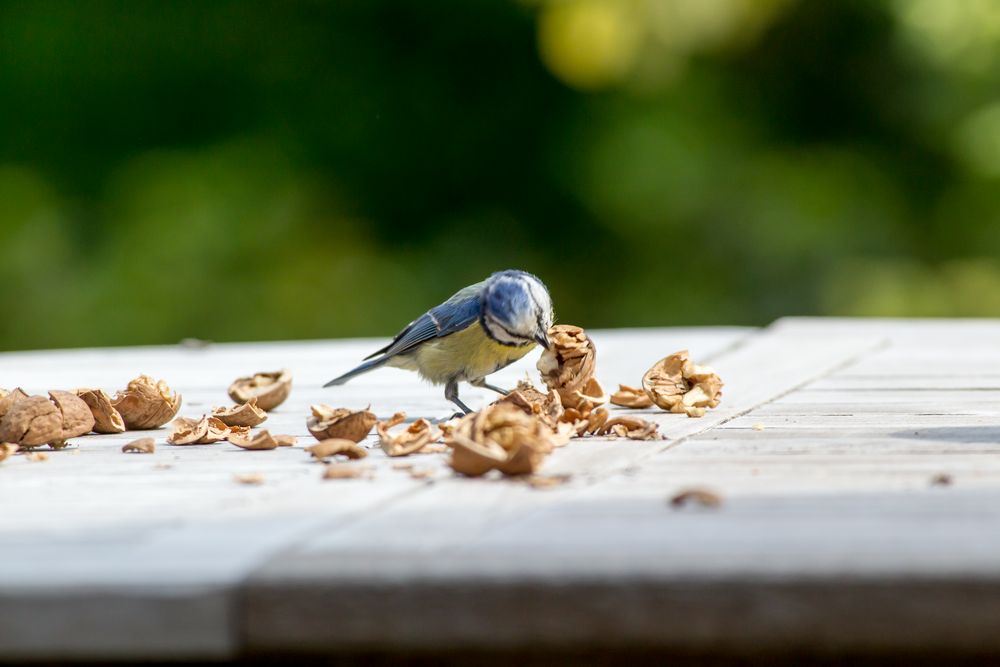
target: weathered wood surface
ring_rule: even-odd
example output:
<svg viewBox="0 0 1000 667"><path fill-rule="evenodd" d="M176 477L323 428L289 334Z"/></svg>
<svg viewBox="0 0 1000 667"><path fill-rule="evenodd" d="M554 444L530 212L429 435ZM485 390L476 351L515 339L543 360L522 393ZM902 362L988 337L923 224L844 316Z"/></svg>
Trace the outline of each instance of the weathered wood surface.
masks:
<svg viewBox="0 0 1000 667"><path fill-rule="evenodd" d="M364 461L374 467L371 480L325 481L300 447L309 444L304 422L310 402L373 408L383 418L402 408L411 416L445 417L451 411L438 390L401 371L381 370L340 388L321 390L320 385L374 348L375 340L37 352L0 355L0 386L22 385L30 391L79 386L121 387L140 371L166 379L186 397L181 414L193 417L227 401L224 389L236 375L288 366L296 376L292 396L264 425L273 432L302 436L296 448L251 453L228 445L167 447L160 430L156 455L123 455L119 447L137 435L89 436L38 464L19 456L0 464L0 658L223 657L259 652L609 646L630 645L682 650L1000 650L1000 321L873 321L789 319L765 329L675 329L595 332L599 376L606 386L636 383L652 361L682 347L715 366L726 383L723 404L700 420L644 410L670 438L662 442L577 440L550 457L544 472L571 474L569 483L545 491L507 480L458 478L437 454L405 459L434 474L416 481L376 450ZM671 509L666 498L687 486L712 487L725 498L719 509ZM497 378L508 385L533 370L533 355ZM237 472L263 472L266 483L251 488L232 481ZM473 408L490 399L489 392L464 389ZM950 487L930 484L937 474L951 475Z"/></svg>

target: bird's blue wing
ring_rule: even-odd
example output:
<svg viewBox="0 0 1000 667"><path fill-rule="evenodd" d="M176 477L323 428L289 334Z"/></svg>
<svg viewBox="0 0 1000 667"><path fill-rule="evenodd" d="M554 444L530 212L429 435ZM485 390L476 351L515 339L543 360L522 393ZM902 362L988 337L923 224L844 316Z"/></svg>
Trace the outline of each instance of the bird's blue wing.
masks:
<svg viewBox="0 0 1000 667"><path fill-rule="evenodd" d="M471 288L466 288L442 304L432 309L410 324L387 346L366 358L370 358L381 354L392 356L403 353L426 341L463 330L475 322L480 314L480 304L479 291Z"/></svg>

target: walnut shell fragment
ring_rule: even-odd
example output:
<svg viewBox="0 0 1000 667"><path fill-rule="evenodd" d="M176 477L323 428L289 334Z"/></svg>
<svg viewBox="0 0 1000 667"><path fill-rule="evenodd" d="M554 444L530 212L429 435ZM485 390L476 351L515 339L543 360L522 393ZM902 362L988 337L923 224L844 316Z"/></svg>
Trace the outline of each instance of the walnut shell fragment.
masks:
<svg viewBox="0 0 1000 667"><path fill-rule="evenodd" d="M380 447L389 457L397 457L409 455L418 452L441 436L441 430L423 418L416 420L405 429L396 434L390 433L389 429L402 423L405 419L405 413L396 413L391 419L385 422L377 422L375 427L378 434Z"/></svg>
<svg viewBox="0 0 1000 667"><path fill-rule="evenodd" d="M321 404L311 406L312 416L307 419L307 428L316 439L321 441L332 438L345 438L355 442L359 442L366 437L378 420L375 414L368 409L357 411L353 411L348 408L334 408Z"/></svg>
<svg viewBox="0 0 1000 667"><path fill-rule="evenodd" d="M178 445L213 444L225 440L234 435L237 437L248 433L249 429L242 427L235 427L231 428L215 417L204 416L199 419L186 418L182 417L173 421L171 432L167 439L168 444Z"/></svg>
<svg viewBox="0 0 1000 667"><path fill-rule="evenodd" d="M690 417L702 417L707 409L719 406L723 383L717 374L710 368L693 364L690 360L688 351L684 350L673 354L659 361L643 376L642 385L649 398L659 407L670 412L686 414Z"/></svg>
<svg viewBox="0 0 1000 667"><path fill-rule="evenodd" d="M253 398L257 399L256 404L261 410L270 411L277 407L287 399L291 390L292 376L289 370L283 369L279 371L255 373L251 376L238 378L229 386L228 393L233 401L240 404L246 403Z"/></svg>
<svg viewBox="0 0 1000 667"><path fill-rule="evenodd" d="M329 438L304 449L309 453L317 460L322 461L333 456L338 455L345 456L346 458L355 460L365 458L368 454L367 450L351 440L343 438Z"/></svg>
<svg viewBox="0 0 1000 667"><path fill-rule="evenodd" d="M19 445L12 443L0 443L0 463L15 453L19 450Z"/></svg>
<svg viewBox="0 0 1000 667"><path fill-rule="evenodd" d="M556 325L549 329L548 334L551 344L549 348L544 350L536 365L546 386L557 391L565 408L580 408L581 395L590 396L591 399L604 395L599 385L589 384L594 375L596 362L596 350L592 341L582 328L571 325Z"/></svg>
<svg viewBox="0 0 1000 667"><path fill-rule="evenodd" d="M10 406L0 423L0 442L8 442L17 444L22 448L36 447L48 443L55 448L63 447L68 439L89 432L95 423L88 406L72 392L52 391L48 398L41 396L32 396L19 400Z"/></svg>
<svg viewBox="0 0 1000 667"><path fill-rule="evenodd" d="M248 485L260 485L265 482L265 478L263 474L258 472L252 473L240 473L234 475L234 481L241 484Z"/></svg>
<svg viewBox="0 0 1000 667"><path fill-rule="evenodd" d="M29 395L20 388L16 388L12 391L0 390L0 419L2 419L13 405L18 402L27 398Z"/></svg>
<svg viewBox="0 0 1000 667"><path fill-rule="evenodd" d="M702 488L691 488L682 490L674 495L669 499L669 503L675 508L679 508L691 505L696 505L707 508L716 508L721 506L723 500L721 495L711 490Z"/></svg>
<svg viewBox="0 0 1000 667"><path fill-rule="evenodd" d="M118 392L112 402L113 407L119 411L127 430L141 430L157 428L165 424L175 417L181 405L181 395L174 393L164 381L155 381L144 374L128 383L126 390Z"/></svg>
<svg viewBox="0 0 1000 667"><path fill-rule="evenodd" d="M357 466L359 465L345 464L330 464L325 466L322 477L324 480L339 479L352 479L364 477L368 472L368 468Z"/></svg>
<svg viewBox="0 0 1000 667"><path fill-rule="evenodd" d="M217 407L213 409L212 416L218 419L228 426L256 427L267 420L267 413L257 405L257 397L253 397L241 405L230 407Z"/></svg>
<svg viewBox="0 0 1000 667"><path fill-rule="evenodd" d="M452 456L449 463L455 471L468 476L480 476L495 468L506 475L518 475L534 473L541 465L545 458L559 443L559 436L539 418L525 414L521 409L508 403L488 406L479 412L464 417L452 433L446 436L445 443L452 448Z"/></svg>
<svg viewBox="0 0 1000 667"><path fill-rule="evenodd" d="M506 395L494 402L494 405L501 404L510 404L520 409L526 414L534 416L540 419L555 430L563 415L564 411L560 394L551 388L548 393L542 393L529 382L521 380L516 388Z"/></svg>
<svg viewBox="0 0 1000 667"><path fill-rule="evenodd" d="M144 437L125 444L122 448L122 453L136 453L151 454L155 453L155 440L151 437Z"/></svg>
<svg viewBox="0 0 1000 667"><path fill-rule="evenodd" d="M107 393L100 389L78 389L76 393L86 404L92 413L95 422L93 429L96 433L108 434L125 432L126 428L122 416L112 404L111 399Z"/></svg>
<svg viewBox="0 0 1000 667"><path fill-rule="evenodd" d="M246 450L272 450L281 447L294 445L296 437L288 435L272 435L266 428L250 435L249 427L230 426L230 434L226 438L230 443Z"/></svg>
<svg viewBox="0 0 1000 667"><path fill-rule="evenodd" d="M620 416L607 420L597 431L597 435L607 435L611 434L635 440L654 440L663 438L658 432L658 423L631 416Z"/></svg>
<svg viewBox="0 0 1000 667"><path fill-rule="evenodd" d="M653 401L645 392L642 388L631 387L626 385L619 384L619 389L610 396L610 401L613 405L617 405L622 407L639 409L653 407Z"/></svg>

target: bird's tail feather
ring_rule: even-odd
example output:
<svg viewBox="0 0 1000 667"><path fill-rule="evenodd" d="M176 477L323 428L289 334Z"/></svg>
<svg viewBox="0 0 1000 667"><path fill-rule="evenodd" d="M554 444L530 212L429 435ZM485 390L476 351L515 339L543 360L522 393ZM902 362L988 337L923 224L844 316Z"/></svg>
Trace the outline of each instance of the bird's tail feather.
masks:
<svg viewBox="0 0 1000 667"><path fill-rule="evenodd" d="M344 384L351 379L381 366L389 360L389 357L382 357L366 361L355 368L323 385L324 388Z"/></svg>

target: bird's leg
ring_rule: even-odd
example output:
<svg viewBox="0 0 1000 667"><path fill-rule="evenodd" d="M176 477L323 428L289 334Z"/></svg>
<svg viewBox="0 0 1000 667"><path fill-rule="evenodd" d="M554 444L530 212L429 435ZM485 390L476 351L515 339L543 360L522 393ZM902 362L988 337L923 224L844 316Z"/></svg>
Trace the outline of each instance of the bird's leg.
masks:
<svg viewBox="0 0 1000 667"><path fill-rule="evenodd" d="M470 384L477 387L484 388L494 391L502 395L506 395L510 393L510 390L506 390L502 388L490 384L485 381L485 378L480 378L476 380L470 381Z"/></svg>
<svg viewBox="0 0 1000 667"><path fill-rule="evenodd" d="M458 382L455 380L451 380L446 385L444 394L446 399L452 402L460 408L464 414L468 414L473 411L459 399L458 392Z"/></svg>

